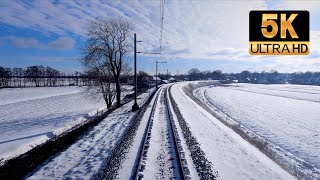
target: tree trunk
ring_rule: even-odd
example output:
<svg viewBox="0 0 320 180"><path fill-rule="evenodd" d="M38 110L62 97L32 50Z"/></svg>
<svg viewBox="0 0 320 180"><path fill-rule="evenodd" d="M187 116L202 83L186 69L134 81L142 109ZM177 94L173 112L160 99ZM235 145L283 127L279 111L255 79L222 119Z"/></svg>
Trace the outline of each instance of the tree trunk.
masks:
<svg viewBox="0 0 320 180"><path fill-rule="evenodd" d="M110 108L112 105L112 103L109 99L105 101L107 105L107 108Z"/></svg>
<svg viewBox="0 0 320 180"><path fill-rule="evenodd" d="M108 93L109 91L108 95L109 99L108 105L109 104L111 108L112 104L113 98L112 96L112 92L113 93L111 89L111 82L112 84L111 79L111 73L109 69L108 74Z"/></svg>
<svg viewBox="0 0 320 180"><path fill-rule="evenodd" d="M120 80L118 77L116 80L116 106L117 108L120 107L121 103L121 87Z"/></svg>

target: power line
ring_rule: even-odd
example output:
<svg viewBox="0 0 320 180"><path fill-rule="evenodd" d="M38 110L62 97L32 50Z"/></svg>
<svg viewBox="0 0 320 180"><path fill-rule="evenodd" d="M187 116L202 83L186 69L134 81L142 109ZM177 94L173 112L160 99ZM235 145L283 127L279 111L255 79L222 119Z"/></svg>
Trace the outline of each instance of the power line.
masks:
<svg viewBox="0 0 320 180"><path fill-rule="evenodd" d="M163 30L164 14L164 0L160 0L160 36L159 40L160 44L160 53L162 53L162 44Z"/></svg>

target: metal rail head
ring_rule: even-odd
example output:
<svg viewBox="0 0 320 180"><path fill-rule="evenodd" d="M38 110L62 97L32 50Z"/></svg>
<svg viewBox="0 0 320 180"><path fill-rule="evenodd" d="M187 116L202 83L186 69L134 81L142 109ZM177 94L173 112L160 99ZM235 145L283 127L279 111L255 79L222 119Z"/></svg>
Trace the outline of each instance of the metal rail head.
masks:
<svg viewBox="0 0 320 180"><path fill-rule="evenodd" d="M147 126L144 133L143 137L143 141L141 145L139 146L141 147L139 152L139 156L138 165L137 165L135 170L134 179L136 180L140 179L139 176L140 168L141 170L142 161L144 153L147 140L148 134L150 130L150 128L152 124L152 118L154 115L157 102L159 98L159 96L161 89L159 89L157 93L156 97L151 110L150 115L148 119Z"/></svg>
<svg viewBox="0 0 320 180"><path fill-rule="evenodd" d="M174 148L175 148L178 161L179 167L179 171L182 176L183 179L189 179L188 176L187 176L184 168L182 159L181 154L179 150L179 146L180 147L177 140L178 139L178 135L175 130L176 129L174 124L174 120L172 115L172 111L170 109L169 100L168 102L169 97L168 92L169 94L169 90L172 85L169 85L171 86L167 88L165 92L165 101L167 108L168 115L170 120L169 119L170 128L173 134L173 136Z"/></svg>
<svg viewBox="0 0 320 180"><path fill-rule="evenodd" d="M141 147L139 153L138 165L137 165L135 170L134 179L137 180L141 179L141 178L139 173L142 167L142 162L145 150L147 139L148 138L150 134L149 133L152 125L154 113L155 113L156 105L158 101L160 95L160 91L164 88L160 88L157 93L158 93L153 104L150 114L145 131L143 137L143 141L141 145L139 146ZM164 96L165 105L167 106L167 111L169 119L170 128L173 135L174 148L176 152L177 160L178 160L179 172L183 180L184 179L190 179L186 174L183 164L182 158L180 153L179 148L180 147L176 139L178 138L173 124L174 122L170 108L168 98L168 93L169 87L166 87L166 88Z"/></svg>

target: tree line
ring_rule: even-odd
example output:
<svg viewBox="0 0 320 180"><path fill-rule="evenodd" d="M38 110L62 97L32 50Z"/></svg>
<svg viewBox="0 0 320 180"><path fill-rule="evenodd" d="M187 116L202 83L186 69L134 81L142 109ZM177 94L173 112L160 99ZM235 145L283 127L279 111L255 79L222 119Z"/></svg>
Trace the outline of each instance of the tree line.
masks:
<svg viewBox="0 0 320 180"><path fill-rule="evenodd" d="M275 70L267 71L255 72L251 72L246 70L239 73L224 73L220 70L206 71L201 71L197 68L193 68L188 71L188 74L184 75L181 75L174 77L178 80L192 80L190 81L199 80L219 80L227 82L251 83L256 84L281 84L288 83L292 84L311 85L320 85L320 72L303 72L285 73L281 73Z"/></svg>
<svg viewBox="0 0 320 180"><path fill-rule="evenodd" d="M62 86L71 85L82 86L86 86L92 83L92 79L85 74L78 72L74 72L76 73L68 75L58 70L48 66L46 67L39 65L30 66L25 68L17 67L13 68L9 68L0 66L0 88L3 87L9 88L16 87L47 87Z"/></svg>

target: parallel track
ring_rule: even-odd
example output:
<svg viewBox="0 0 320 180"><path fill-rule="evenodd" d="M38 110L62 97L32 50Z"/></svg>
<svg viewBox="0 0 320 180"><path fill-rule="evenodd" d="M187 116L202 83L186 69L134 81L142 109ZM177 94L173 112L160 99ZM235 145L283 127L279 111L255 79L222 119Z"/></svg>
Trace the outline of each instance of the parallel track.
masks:
<svg viewBox="0 0 320 180"><path fill-rule="evenodd" d="M165 87L161 87L158 91L151 110L148 120L147 125L142 138L142 144L140 147L138 154L138 158L134 176L134 180L142 179L142 177L139 172L143 171L146 167L142 164L144 156L148 153L148 149L150 145L148 141L152 138L151 133L152 128L154 120L158 120L154 118L155 112L157 104L159 101L159 97L161 92L164 91L164 102L166 106L166 109L169 120L168 119L169 125L169 130L172 134L173 150L174 148L175 153L171 152L173 154L177 161L178 167L179 176L174 178L179 179L190 179L186 174L188 171L187 165L186 161L184 157L184 152L182 151L182 147L180 144L180 139L174 121L172 112L170 108L169 96L168 95L169 91L169 86Z"/></svg>

